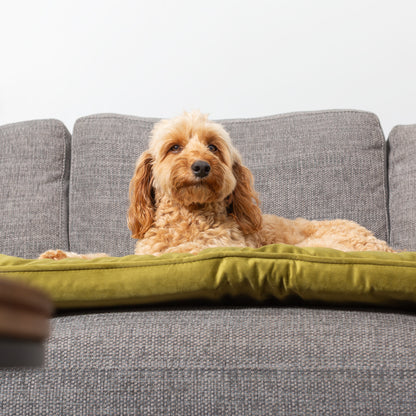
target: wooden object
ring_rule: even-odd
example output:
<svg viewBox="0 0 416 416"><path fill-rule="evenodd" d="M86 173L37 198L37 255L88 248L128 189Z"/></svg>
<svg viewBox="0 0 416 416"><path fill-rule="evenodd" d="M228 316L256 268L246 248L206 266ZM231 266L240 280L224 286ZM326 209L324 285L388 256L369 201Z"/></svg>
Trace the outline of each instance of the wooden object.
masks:
<svg viewBox="0 0 416 416"><path fill-rule="evenodd" d="M8 276L0 276L0 366L40 365L43 360L43 343L47 338L49 334L50 328L49 320L53 312L53 304L45 294L39 290L28 286L22 283L6 279Z"/></svg>

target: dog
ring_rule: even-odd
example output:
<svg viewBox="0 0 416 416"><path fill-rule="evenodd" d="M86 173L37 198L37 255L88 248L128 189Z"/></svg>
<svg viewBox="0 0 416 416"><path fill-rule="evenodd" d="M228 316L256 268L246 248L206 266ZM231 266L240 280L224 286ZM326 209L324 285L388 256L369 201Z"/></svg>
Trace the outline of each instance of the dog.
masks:
<svg viewBox="0 0 416 416"><path fill-rule="evenodd" d="M241 157L233 145L229 135L222 125L209 120L207 116L198 111L184 113L178 117L156 123L151 134L149 147L138 160L130 186L130 204L127 217L132 236L138 240L134 250L137 255L149 254L158 255L171 252L195 254L206 248L219 247L251 247L256 248L266 245L280 243L304 247L325 247L345 251L374 251L395 252L386 242L376 238L370 231L354 222L340 219L319 221L298 218L293 220L261 213L258 196L253 185L253 177L249 169L243 165ZM91 258L102 257L105 253L85 254L70 253L59 250L50 250L42 254L40 258L62 259L68 257Z"/></svg>

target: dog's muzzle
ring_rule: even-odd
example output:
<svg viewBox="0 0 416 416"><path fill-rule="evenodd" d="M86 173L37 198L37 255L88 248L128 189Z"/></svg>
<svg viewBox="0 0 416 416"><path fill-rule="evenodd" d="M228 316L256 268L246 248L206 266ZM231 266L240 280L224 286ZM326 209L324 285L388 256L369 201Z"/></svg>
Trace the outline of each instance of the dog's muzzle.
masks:
<svg viewBox="0 0 416 416"><path fill-rule="evenodd" d="M209 163L201 160L197 160L192 164L191 169L195 177L200 178L205 178L209 173L211 169L211 167Z"/></svg>

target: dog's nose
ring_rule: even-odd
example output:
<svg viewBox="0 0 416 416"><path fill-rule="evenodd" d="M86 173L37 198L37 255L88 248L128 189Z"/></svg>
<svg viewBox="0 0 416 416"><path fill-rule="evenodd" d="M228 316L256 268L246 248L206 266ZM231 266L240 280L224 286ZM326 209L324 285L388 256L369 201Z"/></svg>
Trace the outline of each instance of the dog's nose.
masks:
<svg viewBox="0 0 416 416"><path fill-rule="evenodd" d="M201 178L207 177L211 169L210 165L206 162L201 160L198 160L193 163L191 167L192 171L196 177Z"/></svg>

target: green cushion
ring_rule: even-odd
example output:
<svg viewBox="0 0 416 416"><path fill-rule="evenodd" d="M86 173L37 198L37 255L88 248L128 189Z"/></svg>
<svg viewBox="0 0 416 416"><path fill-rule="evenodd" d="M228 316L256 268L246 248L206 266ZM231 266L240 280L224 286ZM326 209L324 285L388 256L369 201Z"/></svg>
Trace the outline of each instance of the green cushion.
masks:
<svg viewBox="0 0 416 416"><path fill-rule="evenodd" d="M205 299L218 300L226 296L248 296L259 301L274 298L281 302L286 303L299 300L340 304L358 303L387 306L413 306L416 302L416 252L399 254L368 252L358 252L344 253L336 250L315 248L301 248L285 245L272 245L257 249L219 248L203 250L199 255L179 254L168 254L157 257L132 255L120 258L109 257L91 260L67 259L59 261L49 260L30 260L0 255L0 273L12 279L23 281L46 291L51 297L57 308L105 307L123 305L137 305L172 301Z"/></svg>

